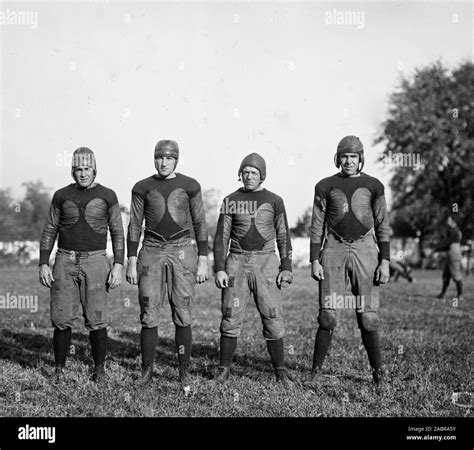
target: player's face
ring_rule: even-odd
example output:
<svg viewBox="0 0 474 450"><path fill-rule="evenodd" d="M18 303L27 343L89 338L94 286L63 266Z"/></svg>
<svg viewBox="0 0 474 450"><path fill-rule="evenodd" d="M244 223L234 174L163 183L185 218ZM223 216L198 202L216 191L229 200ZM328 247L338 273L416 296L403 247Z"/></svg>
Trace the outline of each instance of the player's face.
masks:
<svg viewBox="0 0 474 450"><path fill-rule="evenodd" d="M339 156L339 160L341 165L341 169L343 173L347 176L352 176L357 174L360 160L360 155L357 153L344 153Z"/></svg>
<svg viewBox="0 0 474 450"><path fill-rule="evenodd" d="M73 177L77 185L82 188L89 188L93 182L95 177L93 168L88 166L78 166L74 168Z"/></svg>
<svg viewBox="0 0 474 450"><path fill-rule="evenodd" d="M247 166L242 169L242 179L245 189L250 191L254 191L259 187L261 183L261 179L259 170L253 167Z"/></svg>
<svg viewBox="0 0 474 450"><path fill-rule="evenodd" d="M167 177L173 173L175 169L177 161L174 157L168 156L158 156L155 160L155 166L157 170L160 177Z"/></svg>

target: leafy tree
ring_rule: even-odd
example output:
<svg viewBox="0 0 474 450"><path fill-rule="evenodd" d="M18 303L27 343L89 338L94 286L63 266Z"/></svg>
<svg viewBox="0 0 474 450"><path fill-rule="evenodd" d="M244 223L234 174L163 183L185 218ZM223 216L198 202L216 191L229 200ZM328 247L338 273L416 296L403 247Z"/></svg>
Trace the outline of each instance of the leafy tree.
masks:
<svg viewBox="0 0 474 450"><path fill-rule="evenodd" d="M17 239L17 223L15 213L15 209L14 200L11 196L10 190L6 189L0 189L0 235L2 241L13 241Z"/></svg>
<svg viewBox="0 0 474 450"><path fill-rule="evenodd" d="M18 201L13 199L8 189L4 190L0 190L0 236L2 241L39 240L51 199L49 189L45 187L41 181L22 183L26 190L23 199Z"/></svg>
<svg viewBox="0 0 474 450"><path fill-rule="evenodd" d="M312 208L310 205L304 212L297 220L296 225L290 229L291 234L295 237L310 237L310 229L312 214Z"/></svg>
<svg viewBox="0 0 474 450"><path fill-rule="evenodd" d="M27 240L37 240L40 238L51 200L50 190L46 187L44 185L42 181L39 180L35 182L26 182L22 184L26 189L24 197L20 205L21 209L18 216L20 220L20 231L22 239Z"/></svg>
<svg viewBox="0 0 474 450"><path fill-rule="evenodd" d="M383 122L375 143L382 143L385 147L379 162L390 164L392 175L390 186L393 193L394 231L396 235L411 236L415 233L420 236L420 248L425 240L435 239L447 213L455 213L462 230L474 221L474 95L474 66L472 62L464 62L450 72L438 62L417 71L411 79L402 79L399 89L391 95L387 119ZM420 163L418 168L415 160Z"/></svg>

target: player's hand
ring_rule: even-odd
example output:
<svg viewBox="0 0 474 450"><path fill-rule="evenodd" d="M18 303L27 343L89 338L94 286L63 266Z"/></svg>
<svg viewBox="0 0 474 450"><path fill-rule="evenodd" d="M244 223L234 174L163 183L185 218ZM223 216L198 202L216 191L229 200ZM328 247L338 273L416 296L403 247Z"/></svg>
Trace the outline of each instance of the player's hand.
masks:
<svg viewBox="0 0 474 450"><path fill-rule="evenodd" d="M278 288L287 288L293 281L293 276L291 271L285 270L283 270L278 274L276 283L277 283Z"/></svg>
<svg viewBox="0 0 474 450"><path fill-rule="evenodd" d="M122 281L122 265L117 263L114 263L113 267L109 274L107 282L109 285L111 289L112 289L120 285Z"/></svg>
<svg viewBox="0 0 474 450"><path fill-rule="evenodd" d="M50 270L49 264L42 264L39 269L39 280L43 286L50 288L52 287L52 282L53 284L54 280L51 269Z"/></svg>
<svg viewBox="0 0 474 450"><path fill-rule="evenodd" d="M197 271L196 278L196 283L201 283L205 282L208 278L208 269L207 256L199 256L198 261Z"/></svg>
<svg viewBox="0 0 474 450"><path fill-rule="evenodd" d="M311 273L311 275L313 279L319 281L324 279L324 271L322 266L317 259L312 262Z"/></svg>
<svg viewBox="0 0 474 450"><path fill-rule="evenodd" d="M384 284L388 282L390 273L389 270L389 261L385 259L383 259L379 264L376 269L375 274L375 283L376 285L380 284Z"/></svg>
<svg viewBox="0 0 474 450"><path fill-rule="evenodd" d="M218 271L215 276L215 280L216 286L220 289L227 288L228 286L228 274L224 271Z"/></svg>
<svg viewBox="0 0 474 450"><path fill-rule="evenodd" d="M128 263L126 273L126 279L130 284L135 285L138 283L137 268L137 258L135 257L130 257L128 261Z"/></svg>

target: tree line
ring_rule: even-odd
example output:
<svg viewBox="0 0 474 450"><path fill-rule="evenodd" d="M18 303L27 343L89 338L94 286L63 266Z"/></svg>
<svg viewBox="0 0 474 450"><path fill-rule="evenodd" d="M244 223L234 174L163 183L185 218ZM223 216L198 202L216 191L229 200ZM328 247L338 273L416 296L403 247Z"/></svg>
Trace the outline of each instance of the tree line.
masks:
<svg viewBox="0 0 474 450"><path fill-rule="evenodd" d="M393 203L389 214L394 237L418 237L420 248L430 245L440 237L440 230L448 213L454 214L466 240L471 237L474 217L474 66L472 62L467 61L450 71L439 62L416 70L412 76L402 78L396 90L390 96L386 118L381 124L374 143L384 146L378 162L388 167L391 175L389 185L392 192ZM39 180L23 183L26 192L21 200L14 199L8 189L0 189L0 240L6 241L36 240L40 237L51 199L52 191ZM211 237L214 233L220 199L218 190L212 189L203 192L203 200ZM308 236L311 219L311 205L297 220L296 225L291 229L293 236Z"/></svg>
<svg viewBox="0 0 474 450"><path fill-rule="evenodd" d="M471 238L474 216L474 64L466 60L450 71L439 62L416 70L412 76L402 78L398 87L390 96L386 118L381 124L373 144L382 144L383 149L378 162L388 168L391 176L389 184L393 200L390 213L390 223L395 237L418 237L420 249L432 245L440 239L447 214L453 214L463 234L465 241ZM296 236L308 236L311 219L311 207L307 207L291 231Z"/></svg>

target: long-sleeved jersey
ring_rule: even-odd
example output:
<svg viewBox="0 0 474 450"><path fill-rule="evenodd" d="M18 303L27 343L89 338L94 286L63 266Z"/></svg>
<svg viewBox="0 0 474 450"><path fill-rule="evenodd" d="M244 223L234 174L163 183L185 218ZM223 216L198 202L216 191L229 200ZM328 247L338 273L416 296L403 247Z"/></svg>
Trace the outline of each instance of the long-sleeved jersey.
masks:
<svg viewBox="0 0 474 450"><path fill-rule="evenodd" d="M207 256L207 241L208 235L203 205L200 184L194 179L178 173L176 177L168 179L159 178L156 174L136 183L132 190L132 194L127 242L128 253L129 257L137 256L137 252L142 228L143 219L145 218L145 230L144 243L157 241L164 242L192 234L190 229L193 229L198 248L198 254Z"/></svg>
<svg viewBox="0 0 474 450"><path fill-rule="evenodd" d="M124 264L124 231L117 197L114 191L99 184L87 189L80 188L75 184L70 184L54 193L48 214L40 240L40 259L39 264L47 264L58 233L59 233L58 247L63 249L81 252L100 250L105 250L107 243L107 229L110 230L115 263Z"/></svg>
<svg viewBox="0 0 474 450"><path fill-rule="evenodd" d="M462 238L462 234L460 230L457 226L453 227L448 227L446 234L443 240L436 248L437 251L448 251L450 248L451 244L455 243L459 243L460 245Z"/></svg>
<svg viewBox="0 0 474 450"><path fill-rule="evenodd" d="M281 262L280 270L292 270L291 257L292 247L284 204L281 197L265 189L257 191L247 191L243 189L239 189L225 198L221 207L214 243L214 256L215 272L225 270L225 261L230 244L231 249L250 251L274 250L276 240Z"/></svg>
<svg viewBox="0 0 474 450"><path fill-rule="evenodd" d="M388 217L383 185L379 180L364 173L356 177L347 177L339 173L322 180L316 184L313 206L313 211L310 232L310 261L318 260L322 243L326 232L331 232L345 239L355 239L359 238L374 228L380 252L380 259L390 259L390 249Z"/></svg>

